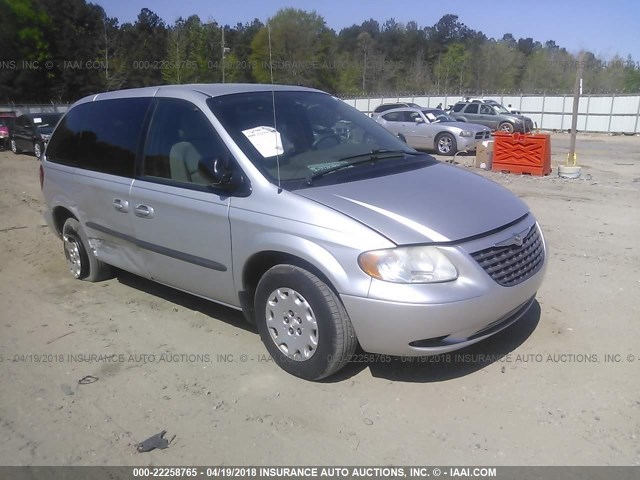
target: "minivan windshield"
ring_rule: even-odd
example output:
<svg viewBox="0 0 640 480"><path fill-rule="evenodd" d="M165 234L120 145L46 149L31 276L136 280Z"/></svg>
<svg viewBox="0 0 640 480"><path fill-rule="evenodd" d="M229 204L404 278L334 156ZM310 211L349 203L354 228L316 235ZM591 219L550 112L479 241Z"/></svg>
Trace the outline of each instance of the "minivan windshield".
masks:
<svg viewBox="0 0 640 480"><path fill-rule="evenodd" d="M208 99L209 107L225 129L250 160L272 183L301 181L309 185L316 179L322 177L322 181L341 176L346 172L361 169L366 172L384 163L386 172L390 163L395 162L400 170L405 159L417 156L417 152L367 116L328 94L304 91L264 91L225 95ZM371 157L371 162L362 161Z"/></svg>

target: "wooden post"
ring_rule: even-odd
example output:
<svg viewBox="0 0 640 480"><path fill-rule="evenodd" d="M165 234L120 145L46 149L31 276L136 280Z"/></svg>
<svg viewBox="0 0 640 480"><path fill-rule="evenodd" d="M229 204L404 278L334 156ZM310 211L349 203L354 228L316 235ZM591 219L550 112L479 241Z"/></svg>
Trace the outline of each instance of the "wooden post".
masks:
<svg viewBox="0 0 640 480"><path fill-rule="evenodd" d="M567 164L575 165L576 154L575 149L576 145L576 141L578 113L581 86L581 82L583 71L584 52L580 52L578 59L578 65L575 82L574 89L572 116L572 121L569 153L567 161Z"/></svg>

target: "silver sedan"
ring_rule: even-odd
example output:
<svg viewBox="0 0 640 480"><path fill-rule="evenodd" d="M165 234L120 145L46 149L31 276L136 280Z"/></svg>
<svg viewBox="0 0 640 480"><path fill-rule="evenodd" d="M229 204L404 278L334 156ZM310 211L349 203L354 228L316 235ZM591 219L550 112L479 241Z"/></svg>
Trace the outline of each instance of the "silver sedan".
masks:
<svg viewBox="0 0 640 480"><path fill-rule="evenodd" d="M376 121L395 134L412 147L418 149L436 150L440 155L452 155L459 151L475 151L478 143L489 138L491 134L490 129L485 126L471 123L457 121L440 109L398 108L372 116Z"/></svg>

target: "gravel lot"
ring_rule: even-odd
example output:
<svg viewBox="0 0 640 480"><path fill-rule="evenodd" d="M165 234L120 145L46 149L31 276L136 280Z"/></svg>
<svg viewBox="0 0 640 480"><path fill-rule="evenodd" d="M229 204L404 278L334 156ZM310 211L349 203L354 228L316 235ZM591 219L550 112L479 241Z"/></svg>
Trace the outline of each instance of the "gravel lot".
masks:
<svg viewBox="0 0 640 480"><path fill-rule="evenodd" d="M524 198L540 221L549 246L549 269L536 305L522 321L493 338L457 354L430 358L428 362L355 362L324 383L309 383L289 376L269 360L256 332L245 325L240 313L123 273L111 280L95 284L75 281L68 275L60 241L44 226L37 160L32 156L0 153L0 465L80 465L329 464L640 465L640 149L640 138L580 134L577 148L584 178L566 181L556 177L556 166L567 157L569 136L554 133L552 141L554 172L545 178L481 172ZM171 448L138 455L133 445L166 428ZM95 383L77 384L87 374L98 378Z"/></svg>

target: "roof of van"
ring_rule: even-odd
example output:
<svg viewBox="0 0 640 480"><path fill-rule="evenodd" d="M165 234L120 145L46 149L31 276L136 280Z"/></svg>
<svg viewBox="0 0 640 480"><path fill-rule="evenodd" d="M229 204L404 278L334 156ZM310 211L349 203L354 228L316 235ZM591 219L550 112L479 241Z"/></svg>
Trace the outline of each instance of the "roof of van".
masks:
<svg viewBox="0 0 640 480"><path fill-rule="evenodd" d="M230 94L269 91L298 91L321 92L312 88L290 85L254 84L240 84L226 83L224 84L200 84L168 85L128 89L102 93L86 97L78 102L120 98L157 96L159 93L163 96L173 93L179 94L192 93L199 93L211 97Z"/></svg>

